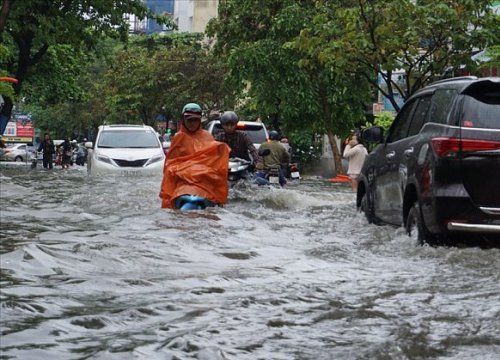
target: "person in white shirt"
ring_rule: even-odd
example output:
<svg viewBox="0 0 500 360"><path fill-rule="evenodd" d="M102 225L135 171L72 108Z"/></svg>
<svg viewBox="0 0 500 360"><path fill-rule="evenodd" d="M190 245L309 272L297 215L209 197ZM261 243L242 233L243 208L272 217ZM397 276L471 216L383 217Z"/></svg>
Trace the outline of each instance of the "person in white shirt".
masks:
<svg viewBox="0 0 500 360"><path fill-rule="evenodd" d="M361 171L363 164L368 153L366 149L363 144L359 143L356 135L352 135L351 138L346 140L346 146L344 150L343 157L349 160L349 162L347 174L349 175L352 191L356 192L357 190L359 175Z"/></svg>

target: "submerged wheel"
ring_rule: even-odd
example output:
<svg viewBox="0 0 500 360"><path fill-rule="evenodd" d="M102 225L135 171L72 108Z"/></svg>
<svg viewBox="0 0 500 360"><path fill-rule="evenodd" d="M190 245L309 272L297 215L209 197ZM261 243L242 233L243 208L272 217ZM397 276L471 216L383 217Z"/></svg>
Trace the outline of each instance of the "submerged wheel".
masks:
<svg viewBox="0 0 500 360"><path fill-rule="evenodd" d="M425 244L426 238L426 234L418 202L415 202L411 208L408 214L406 222L406 227L405 225L406 232L412 239L416 239L419 245Z"/></svg>
<svg viewBox="0 0 500 360"><path fill-rule="evenodd" d="M362 198L360 204L360 212L361 210L364 214L369 224L374 222L374 217L372 208L369 203L367 193L365 193Z"/></svg>
<svg viewBox="0 0 500 360"><path fill-rule="evenodd" d="M20 156L16 156L15 158L15 162L22 162L23 160L24 159Z"/></svg>

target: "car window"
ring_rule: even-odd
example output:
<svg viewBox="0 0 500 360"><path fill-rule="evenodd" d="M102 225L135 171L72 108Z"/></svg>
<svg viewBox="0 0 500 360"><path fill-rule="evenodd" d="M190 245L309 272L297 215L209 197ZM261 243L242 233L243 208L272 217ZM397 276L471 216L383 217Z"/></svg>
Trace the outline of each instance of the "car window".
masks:
<svg viewBox="0 0 500 360"><path fill-rule="evenodd" d="M397 116L392 125L389 131L389 134L387 138L387 142L389 143L405 138L407 135L410 123L412 113L414 109L417 102L416 100L413 100L409 103L405 104Z"/></svg>
<svg viewBox="0 0 500 360"><path fill-rule="evenodd" d="M480 96L475 97L469 96L465 96L463 102L461 118L461 126L468 127L481 128L500 129L500 91L494 92L485 93Z"/></svg>
<svg viewBox="0 0 500 360"><path fill-rule="evenodd" d="M263 126L260 124L238 124L237 130L245 132L249 137L253 144L259 144L264 143L267 139L266 133ZM212 130L212 134L215 135L223 131L221 124L215 124Z"/></svg>
<svg viewBox="0 0 500 360"><path fill-rule="evenodd" d="M409 129L408 136L413 136L419 133L422 127L426 122L428 112L431 101L431 96L425 96L420 98L413 115Z"/></svg>
<svg viewBox="0 0 500 360"><path fill-rule="evenodd" d="M434 94L431 101L429 115L429 122L433 122L443 124L448 124L448 118L452 104L454 99L457 95L456 91L452 89L437 89Z"/></svg>
<svg viewBox="0 0 500 360"><path fill-rule="evenodd" d="M262 125L245 124L244 126L238 126L237 130L243 131L248 135L252 143L257 144L261 144L267 141L267 137L264 129Z"/></svg>
<svg viewBox="0 0 500 360"><path fill-rule="evenodd" d="M141 130L137 131L123 130L124 131L118 130L109 131L103 130L100 135L97 146L103 148L156 148L160 146L158 138L154 132Z"/></svg>

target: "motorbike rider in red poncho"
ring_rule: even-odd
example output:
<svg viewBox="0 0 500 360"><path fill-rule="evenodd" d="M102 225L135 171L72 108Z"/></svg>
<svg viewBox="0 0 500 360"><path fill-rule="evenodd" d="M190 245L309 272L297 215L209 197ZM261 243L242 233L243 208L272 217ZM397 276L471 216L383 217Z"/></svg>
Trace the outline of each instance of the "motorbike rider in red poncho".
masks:
<svg viewBox="0 0 500 360"><path fill-rule="evenodd" d="M200 106L194 103L189 103L184 106L182 113L182 119L180 131L173 138L165 161L160 194L162 201L162 208L180 208L178 199L186 195L200 197L206 199L206 206L223 205L227 201L228 191L228 164L230 148L225 144L215 141L212 135L207 131L201 128L201 120L202 110Z"/></svg>

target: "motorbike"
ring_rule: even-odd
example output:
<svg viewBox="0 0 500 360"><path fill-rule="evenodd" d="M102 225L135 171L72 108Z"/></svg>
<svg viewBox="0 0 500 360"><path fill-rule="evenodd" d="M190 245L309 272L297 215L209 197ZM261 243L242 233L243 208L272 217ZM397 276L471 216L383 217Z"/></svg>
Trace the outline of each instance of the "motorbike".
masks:
<svg viewBox="0 0 500 360"><path fill-rule="evenodd" d="M241 181L247 180L251 178L251 172L253 169L253 164L251 161L235 157L229 159L228 176L229 187L232 188L238 184Z"/></svg>
<svg viewBox="0 0 500 360"><path fill-rule="evenodd" d="M275 167L268 168L265 170L259 170L256 174L260 181L256 183L260 185L277 185L284 186L280 182L280 172L284 164L280 165L276 165ZM259 149L259 156L264 157L270 154L270 149ZM285 178L286 176L286 170L285 172Z"/></svg>
<svg viewBox="0 0 500 360"><path fill-rule="evenodd" d="M176 198L175 203L175 209L182 210L182 211L187 210L203 210L209 207L214 207L216 204L210 201L203 197L195 195L183 195Z"/></svg>
<svg viewBox="0 0 500 360"><path fill-rule="evenodd" d="M286 175L287 179L292 180L298 180L302 177L300 177L300 173L298 169L297 164L293 163L291 163L287 165L286 171Z"/></svg>
<svg viewBox="0 0 500 360"><path fill-rule="evenodd" d="M78 145L78 149L74 152L74 161L76 164L77 165L84 166L87 161L88 151L83 145Z"/></svg>
<svg viewBox="0 0 500 360"><path fill-rule="evenodd" d="M31 169L36 169L38 161L39 154L40 155L41 155L40 153L33 151L35 152L31 152L30 154L31 166L30 164Z"/></svg>

